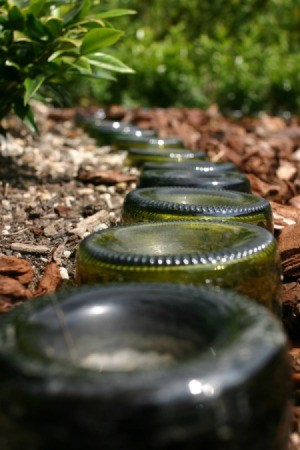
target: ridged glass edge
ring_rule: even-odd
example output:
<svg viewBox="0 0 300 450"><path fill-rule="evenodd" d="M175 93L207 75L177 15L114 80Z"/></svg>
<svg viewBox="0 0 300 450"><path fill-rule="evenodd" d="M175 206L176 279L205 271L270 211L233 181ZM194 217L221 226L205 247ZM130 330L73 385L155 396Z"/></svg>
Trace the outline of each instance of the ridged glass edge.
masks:
<svg viewBox="0 0 300 450"><path fill-rule="evenodd" d="M257 203L247 206L225 206L204 206L187 204L149 199L142 196L143 192L156 188L152 187L148 188L139 188L129 193L125 199L124 205L130 204L130 206L134 205L146 209L167 213L177 211L181 213L212 214L229 214L227 215L235 214L239 215L257 213L271 208L269 202L263 198L253 194L244 193L240 192L239 195L245 196L246 199L249 196L257 198ZM189 190L196 193L209 195L210 193L216 195L216 192L225 194L225 197L231 191L219 188L218 190L204 189L200 192L199 192L198 188L190 187L184 187L185 190ZM167 187L159 187L159 189L170 189ZM172 187L171 190L178 188L176 187Z"/></svg>
<svg viewBox="0 0 300 450"><path fill-rule="evenodd" d="M102 230L92 234L83 239L78 248L78 254L83 252L84 258L115 265L152 267L171 267L193 265L205 265L223 263L228 263L251 257L259 257L263 251L266 256L276 251L276 245L275 240L270 232L262 228L242 223L235 223L234 225L242 226L246 228L250 227L262 235L253 240L251 249L242 249L237 247L234 251L229 248L216 252L204 253L199 253L195 252L181 255L142 255L126 253L122 254L104 249L95 242L100 236L111 233L115 230L129 229L138 226L145 226L143 225L128 225L122 226L109 230ZM171 224L179 224L190 223L194 221L168 221L170 222L155 222L156 226L162 225L167 226ZM213 223L224 224L224 222L218 221L214 221ZM199 220L193 222L198 224ZM209 221L211 227L212 222Z"/></svg>

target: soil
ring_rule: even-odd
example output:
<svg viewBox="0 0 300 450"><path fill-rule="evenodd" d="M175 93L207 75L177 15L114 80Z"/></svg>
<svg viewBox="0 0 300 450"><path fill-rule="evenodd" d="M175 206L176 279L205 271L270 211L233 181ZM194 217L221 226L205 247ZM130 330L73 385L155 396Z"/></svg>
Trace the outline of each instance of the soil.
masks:
<svg viewBox="0 0 300 450"><path fill-rule="evenodd" d="M126 152L115 152L108 146L100 146L76 124L76 117L92 116L96 110L69 109L61 110L34 104L39 124L40 136L33 135L14 117L8 118L5 124L8 131L6 137L0 138L0 301L0 314L5 312L25 301L29 301L42 294L73 285L75 281L75 258L77 245L83 237L97 230L117 225L120 221L121 209L124 198L129 191L135 188L139 173L137 169L125 167ZM298 408L300 387L300 119L296 117L273 117L263 114L254 118L224 118L214 105L206 111L195 109L148 109L140 108L129 110L119 106L113 106L100 111L103 117L124 120L155 131L161 136L179 136L187 148L205 151L209 159L215 161L231 161L249 177L253 193L259 194L270 201L273 209L275 230L282 263L283 283L282 291L283 323L291 344L290 354L294 381L294 421L289 445L289 449L300 449L300 408Z"/></svg>

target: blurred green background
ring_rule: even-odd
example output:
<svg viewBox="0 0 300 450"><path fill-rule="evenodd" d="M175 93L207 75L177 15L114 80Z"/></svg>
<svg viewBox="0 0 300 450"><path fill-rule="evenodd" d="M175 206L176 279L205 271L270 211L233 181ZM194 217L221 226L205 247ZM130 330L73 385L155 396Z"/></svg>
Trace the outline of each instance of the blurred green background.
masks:
<svg viewBox="0 0 300 450"><path fill-rule="evenodd" d="M107 0L102 2L109 8L128 8L137 10L137 15L114 20L114 26L125 30L125 36L121 42L110 50L110 54L118 57L136 71L135 75L119 75L116 82L106 81L84 82L79 88L78 84L72 88L74 96L83 103L97 103L102 105L114 103L130 106L184 106L205 108L216 102L224 113L239 111L243 114L250 114L263 110L277 114L286 111L298 113L300 105L300 0L166 0L153 0L145 3L140 0Z"/></svg>

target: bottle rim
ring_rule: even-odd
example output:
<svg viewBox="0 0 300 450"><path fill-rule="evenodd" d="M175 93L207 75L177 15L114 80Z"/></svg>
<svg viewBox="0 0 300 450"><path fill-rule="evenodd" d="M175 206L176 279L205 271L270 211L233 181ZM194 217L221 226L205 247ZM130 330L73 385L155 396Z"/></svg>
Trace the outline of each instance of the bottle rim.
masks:
<svg viewBox="0 0 300 450"><path fill-rule="evenodd" d="M176 145L182 145L182 141L179 139L175 137L162 138L156 137L142 137L144 136L139 137L139 136L134 137L123 135L121 135L116 137L116 142L128 142L133 141L141 143L145 143L151 145L161 146Z"/></svg>
<svg viewBox="0 0 300 450"><path fill-rule="evenodd" d="M120 292L148 289L156 293L163 291L174 294L174 304L179 301L188 304L192 302L195 308L205 310L205 304L220 302L220 306L216 320L217 327L225 316L234 319L236 326L229 329L233 339L215 340L214 351L218 354L218 358L208 358L206 354L201 353L190 361L182 361L169 369L155 370L148 372L139 371L133 372L100 372L55 360L50 364L46 359L29 356L18 343L19 335L17 331L20 318L27 319L32 312L36 317L36 312L51 305L51 295L44 296L32 303L26 303L8 313L0 322L0 363L10 367L10 372L20 375L23 388L35 393L39 391L42 400L46 394L53 398L53 389L55 385L55 394L68 398L72 395L89 398L93 392L95 401L103 395L113 397L123 391L142 393L140 389L146 387L154 391L173 392L172 402L182 401L182 393L185 392L185 398L192 402L194 395L200 395L200 383L189 384L192 379L208 379L215 390L210 393L220 395L224 388L229 388L233 385L242 389L244 379L251 373L259 373L264 365L263 361L268 361L279 351L286 349L286 338L278 321L263 307L235 292L216 288L196 287L174 283L148 283L121 283L102 286L97 285L69 290L67 300L62 298L67 293L60 292L56 294L56 299L63 307L63 301L71 303L83 304L82 300L87 301L96 294L100 302L105 300L105 292L116 290ZM5 338L12 335L11 330L15 331L13 340ZM157 295L153 295L153 302L157 303ZM203 400L210 396L203 392ZM186 398L187 386L191 390ZM198 388L197 392L192 388Z"/></svg>
<svg viewBox="0 0 300 450"><path fill-rule="evenodd" d="M124 206L125 210L127 206L141 208L150 211L167 214L170 213L203 215L215 217L218 213L223 217L234 216L236 217L263 212L267 209L271 211L270 203L265 199L257 195L252 194L221 189L206 189L194 187L166 186L160 187L149 187L136 189L128 193L125 199ZM144 195L152 191L163 194L195 194L208 196L212 196L212 205L208 206L204 206L193 204L185 204L169 201L149 199ZM238 196L242 197L246 201L248 201L248 205L226 205L226 199L234 198ZM224 196L225 205L213 205L213 196Z"/></svg>
<svg viewBox="0 0 300 450"><path fill-rule="evenodd" d="M141 175L148 178L153 177L157 177L167 179L173 179L177 177L177 176L185 178L191 177L207 179L213 179L220 180L225 179L244 180L248 180L247 176L237 171L220 171L212 172L214 171L207 172L197 171L191 167L187 166L182 168L171 168L151 169L143 171Z"/></svg>
<svg viewBox="0 0 300 450"><path fill-rule="evenodd" d="M196 171L190 168L186 168L182 169L155 169L143 171L141 172L138 187L141 188L146 187L163 186L167 187L176 186L196 187L208 189L220 190L220 189L237 191L250 193L251 191L250 181L245 175L238 172L231 171L221 172L223 171L208 172Z"/></svg>
<svg viewBox="0 0 300 450"><path fill-rule="evenodd" d="M189 168L201 172L205 172L209 173L231 171L236 171L238 174L236 166L230 162L222 162L200 161L185 161L181 162L169 161L167 162L162 162L158 163L152 162L145 162L142 167L142 170L145 171L155 169L160 169L164 170L168 168L172 168L179 169L184 168L182 169Z"/></svg>
<svg viewBox="0 0 300 450"><path fill-rule="evenodd" d="M212 265L220 263L225 264L231 264L237 261L246 259L259 257L263 253L266 255L270 254L276 250L275 240L272 234L264 228L244 223L234 222L195 220L182 220L178 221L149 222L118 226L114 228L101 230L91 234L83 239L79 245L79 253L82 249L85 258L98 262L120 267L139 267L160 268L165 267L169 268L189 266L198 266ZM182 228L183 233L185 225L192 225L201 232L201 228L209 226L212 231L215 225L224 227L224 231L229 227L234 227L237 232L243 233L248 232L248 235L251 239L251 248L246 248L244 243L236 244L234 249L228 245L222 249L208 252L194 251L189 253L183 251L182 254L172 254L168 253L159 255L151 254L138 254L130 251L119 252L102 247L99 240L103 237L125 231L131 232L134 237L137 230L143 230L162 227L170 228L171 234L175 227Z"/></svg>
<svg viewBox="0 0 300 450"><path fill-rule="evenodd" d="M192 160L197 158L201 158L201 159L205 157L205 153L201 151L195 152L187 149L167 148L168 147L158 150L153 150L153 148L147 148L143 149L135 148L128 148L128 156L152 156L156 158L164 157L177 158L179 157L185 159L190 159Z"/></svg>

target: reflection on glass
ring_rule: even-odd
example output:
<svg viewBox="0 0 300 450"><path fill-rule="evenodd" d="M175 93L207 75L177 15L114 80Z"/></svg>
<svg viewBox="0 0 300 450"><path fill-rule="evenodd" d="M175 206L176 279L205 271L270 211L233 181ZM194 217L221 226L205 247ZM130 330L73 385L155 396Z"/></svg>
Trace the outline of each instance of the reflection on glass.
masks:
<svg viewBox="0 0 300 450"><path fill-rule="evenodd" d="M199 380L193 379L188 384L190 392L194 395L198 395L202 394L208 397L212 397L215 393L215 389L211 384L207 383L203 383Z"/></svg>

